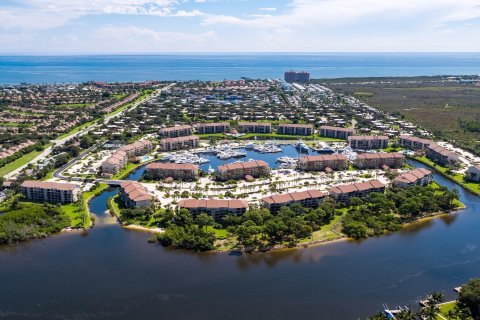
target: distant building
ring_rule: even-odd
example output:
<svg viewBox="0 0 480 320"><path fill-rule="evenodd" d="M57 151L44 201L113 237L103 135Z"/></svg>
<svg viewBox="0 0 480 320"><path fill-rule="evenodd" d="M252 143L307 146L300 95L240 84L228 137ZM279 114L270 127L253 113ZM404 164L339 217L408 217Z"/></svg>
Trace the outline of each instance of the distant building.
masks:
<svg viewBox="0 0 480 320"><path fill-rule="evenodd" d="M295 71L291 70L284 73L284 80L289 83L295 82L304 83L308 83L310 80L310 73L303 71Z"/></svg>
<svg viewBox="0 0 480 320"><path fill-rule="evenodd" d="M381 193L385 193L385 185L377 180L372 180L367 182L350 184L336 186L329 189L329 194L337 201L345 204L349 202L351 198L356 197L360 198L364 198L370 194L374 192Z"/></svg>
<svg viewBox="0 0 480 320"><path fill-rule="evenodd" d="M160 142L161 147L162 151L171 151L189 149L197 148L199 145L199 137L197 136L181 136L183 137L161 139Z"/></svg>
<svg viewBox="0 0 480 320"><path fill-rule="evenodd" d="M240 162L222 165L218 167L218 175L219 179L224 181L231 180L242 179L248 176L255 178L268 175L270 170L268 164L261 160L253 160L255 161Z"/></svg>
<svg viewBox="0 0 480 320"><path fill-rule="evenodd" d="M401 168L405 162L405 158L402 154L394 152L395 153L370 153L358 154L354 162L354 166L360 169L378 169L382 168L386 166L390 168Z"/></svg>
<svg viewBox="0 0 480 320"><path fill-rule="evenodd" d="M120 196L126 207L133 208L149 208L152 204L152 198L153 198L144 186L138 182L134 181L126 181L119 186L121 187Z"/></svg>
<svg viewBox="0 0 480 320"><path fill-rule="evenodd" d="M349 146L353 149L362 150L380 149L387 148L389 140L388 136L349 136L348 139Z"/></svg>
<svg viewBox="0 0 480 320"><path fill-rule="evenodd" d="M332 154L330 155L306 156L304 156L299 159L298 166L299 169L305 171L325 171L328 167L332 170L346 170L348 167L348 159L344 155L336 154Z"/></svg>
<svg viewBox="0 0 480 320"><path fill-rule="evenodd" d="M469 167L466 172L466 178L469 180L473 181L480 182L480 165L475 165Z"/></svg>
<svg viewBox="0 0 480 320"><path fill-rule="evenodd" d="M424 186L429 184L432 180L432 171L422 168L418 168L402 174L394 179L393 184L395 186L404 188L415 185Z"/></svg>
<svg viewBox="0 0 480 320"><path fill-rule="evenodd" d="M56 203L73 203L79 200L79 198L81 191L80 187L76 184L68 183L48 182L44 181L26 180L21 184L21 188L23 196L28 200Z"/></svg>
<svg viewBox="0 0 480 320"><path fill-rule="evenodd" d="M270 123L252 122L240 122L238 128L239 126L239 132L242 133L253 133L268 134L272 132L271 125Z"/></svg>
<svg viewBox="0 0 480 320"><path fill-rule="evenodd" d="M205 213L213 217L216 221L220 221L221 217L228 215L234 215L239 216L244 214L248 208L248 202L244 200L224 200L210 199L204 200L188 199L184 199L179 201L178 205L179 209L187 209L194 217L201 213Z"/></svg>
<svg viewBox="0 0 480 320"><path fill-rule="evenodd" d="M201 123L197 124L197 133L200 134L209 134L224 133L228 133L230 129L230 125L227 123Z"/></svg>
<svg viewBox="0 0 480 320"><path fill-rule="evenodd" d="M352 128L335 127L331 126L321 126L320 129L320 136L325 137L341 139L347 140L348 137L356 134L356 130Z"/></svg>
<svg viewBox="0 0 480 320"><path fill-rule="evenodd" d="M163 128L159 130L159 137L162 138L172 138L184 136L188 136L193 134L193 130L192 126L188 125L179 125L181 126L176 126Z"/></svg>
<svg viewBox="0 0 480 320"><path fill-rule="evenodd" d="M452 165L456 165L460 160L458 155L457 154L442 147L434 143L431 143L427 148L426 153L426 157L432 161L442 166Z"/></svg>
<svg viewBox="0 0 480 320"><path fill-rule="evenodd" d="M399 144L403 147L412 150L425 150L429 145L433 143L433 141L416 137L412 136L405 135L401 135L399 138Z"/></svg>
<svg viewBox="0 0 480 320"><path fill-rule="evenodd" d="M155 163L157 162L148 164L145 168L145 176L149 179L162 179L170 177L176 180L181 180L185 181L196 180L198 176L199 167L194 164L186 164L164 163Z"/></svg>
<svg viewBox="0 0 480 320"><path fill-rule="evenodd" d="M297 203L302 205L303 207L312 208L317 208L324 200L326 194L320 191L316 190L307 190L307 191L287 193L274 195L267 197L262 198L262 206L268 209L273 213L277 213L280 207L289 205Z"/></svg>
<svg viewBox="0 0 480 320"><path fill-rule="evenodd" d="M141 140L135 142L131 144L128 144L120 148L120 150L125 151L127 155L127 157L132 158L132 157L144 155L150 152L153 148L153 144L148 140Z"/></svg>
<svg viewBox="0 0 480 320"><path fill-rule="evenodd" d="M124 151L119 149L104 161L101 166L101 170L103 175L113 175L117 173L123 169L126 165L128 161L127 153Z"/></svg>
<svg viewBox="0 0 480 320"><path fill-rule="evenodd" d="M308 136L313 134L313 126L310 124L280 124L277 129L277 133L280 134L293 135L297 135Z"/></svg>

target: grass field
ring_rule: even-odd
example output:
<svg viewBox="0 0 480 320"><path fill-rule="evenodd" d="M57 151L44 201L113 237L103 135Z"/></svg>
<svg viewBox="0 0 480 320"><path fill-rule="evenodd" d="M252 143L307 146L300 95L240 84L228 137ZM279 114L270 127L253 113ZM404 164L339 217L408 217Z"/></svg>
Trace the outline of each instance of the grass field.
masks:
<svg viewBox="0 0 480 320"><path fill-rule="evenodd" d="M455 140L459 146L480 153L480 133L463 130L460 124L460 119L472 121L480 121L480 88L470 84L461 84L457 82L440 82L441 77L414 77L410 78L386 78L328 79L316 80L339 93L353 95L372 106L391 113L398 112L407 119L434 132L436 136L442 139Z"/></svg>
<svg viewBox="0 0 480 320"><path fill-rule="evenodd" d="M42 153L44 151L36 151L36 150L26 154L20 158L0 168L0 176L4 176L9 173L26 164Z"/></svg>
<svg viewBox="0 0 480 320"><path fill-rule="evenodd" d="M456 305L456 301L451 301L449 302L444 303L440 305L439 306L440 310L440 314L437 315L437 320L453 319L447 317L447 313L451 310L453 310Z"/></svg>

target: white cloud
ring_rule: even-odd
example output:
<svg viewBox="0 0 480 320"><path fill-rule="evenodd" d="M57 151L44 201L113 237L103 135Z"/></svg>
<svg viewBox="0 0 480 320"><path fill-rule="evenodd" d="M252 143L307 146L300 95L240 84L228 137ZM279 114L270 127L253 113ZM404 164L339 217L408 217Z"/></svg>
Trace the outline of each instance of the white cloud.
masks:
<svg viewBox="0 0 480 320"><path fill-rule="evenodd" d="M172 7L178 4L178 0L97 0L93 1L79 0L23 0L23 7L17 8L10 7L6 9L0 10L0 27L7 28L17 28L29 30L38 30L52 28L64 25L67 22L88 15L104 14L147 15L177 17L191 17L204 14L198 10L193 10L189 11L181 10L175 11Z"/></svg>
<svg viewBox="0 0 480 320"><path fill-rule="evenodd" d="M273 7L264 7L262 8L258 8L258 10L263 11L273 12L277 11L277 8Z"/></svg>

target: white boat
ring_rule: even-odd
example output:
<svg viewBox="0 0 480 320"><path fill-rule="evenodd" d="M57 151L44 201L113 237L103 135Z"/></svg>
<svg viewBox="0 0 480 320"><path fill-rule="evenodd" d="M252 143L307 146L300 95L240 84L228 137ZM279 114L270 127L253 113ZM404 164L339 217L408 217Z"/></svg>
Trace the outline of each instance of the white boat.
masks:
<svg viewBox="0 0 480 320"><path fill-rule="evenodd" d="M257 145L253 143L251 141L250 143L248 143L245 145L245 149L251 150L249 149L255 149L253 148Z"/></svg>

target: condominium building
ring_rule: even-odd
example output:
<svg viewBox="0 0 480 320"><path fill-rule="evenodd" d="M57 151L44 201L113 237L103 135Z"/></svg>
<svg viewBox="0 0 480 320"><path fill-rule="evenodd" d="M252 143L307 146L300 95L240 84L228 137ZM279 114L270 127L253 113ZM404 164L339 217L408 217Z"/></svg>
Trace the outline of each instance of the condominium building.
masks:
<svg viewBox="0 0 480 320"><path fill-rule="evenodd" d="M242 133L258 133L267 134L272 132L271 127L273 126L269 123L265 123L249 122L240 122L239 125L239 132Z"/></svg>
<svg viewBox="0 0 480 320"><path fill-rule="evenodd" d="M291 70L284 73L284 80L289 83L295 82L304 83L308 83L310 80L310 73L303 71L295 71Z"/></svg>
<svg viewBox="0 0 480 320"><path fill-rule="evenodd" d="M432 143L427 147L426 152L426 157L432 161L438 164L443 166L452 165L456 165L460 160L458 155L454 152L448 150L434 143Z"/></svg>
<svg viewBox="0 0 480 320"><path fill-rule="evenodd" d="M268 175L269 171L269 167L267 163L261 160L253 160L255 161L240 162L222 165L218 167L218 175L219 179L224 181L231 180L241 179L247 177L245 176L250 176L255 178L263 176Z"/></svg>
<svg viewBox="0 0 480 320"><path fill-rule="evenodd" d="M106 176L110 176L115 174L122 170L126 165L128 163L128 159L131 158L149 153L153 149L153 145L151 141L147 140L141 140L131 144L125 145L119 149L104 161L101 165L101 169L102 175Z"/></svg>
<svg viewBox="0 0 480 320"><path fill-rule="evenodd" d="M21 190L24 197L29 200L45 202L58 203L72 203L78 201L81 193L81 189L78 185L70 183L66 183L50 182L30 180L25 180L21 185Z"/></svg>
<svg viewBox="0 0 480 320"><path fill-rule="evenodd" d="M194 217L201 213L205 213L213 217L216 221L220 221L221 217L228 215L234 215L238 216L242 215L247 211L248 207L248 202L244 200L227 200L209 199L203 200L189 199L185 199L179 201L178 205L179 209L187 209Z"/></svg>
<svg viewBox="0 0 480 320"><path fill-rule="evenodd" d="M344 155L336 154L329 155L305 156L300 158L298 162L298 169L306 171L325 171L328 167L332 170L346 170L348 167L348 159Z"/></svg>
<svg viewBox="0 0 480 320"><path fill-rule="evenodd" d="M171 151L189 149L195 148L199 146L199 137L197 136L184 136L182 137L161 139L160 143L162 151Z"/></svg>
<svg viewBox="0 0 480 320"><path fill-rule="evenodd" d="M127 163L128 161L128 157L126 152L124 151L119 149L113 154L104 161L101 166L101 170L103 175L113 175L117 173L123 169Z"/></svg>
<svg viewBox="0 0 480 320"><path fill-rule="evenodd" d="M368 153L358 154L354 162L354 166L360 169L379 169L384 167L395 168L400 168L404 165L405 161L405 156L399 153L385 153Z"/></svg>
<svg viewBox="0 0 480 320"><path fill-rule="evenodd" d="M296 203L300 204L304 207L313 208L317 208L324 200L326 194L320 191L316 190L307 190L307 191L287 193L274 195L267 197L262 198L262 206L269 209L272 213L276 214L281 207L290 205Z"/></svg>
<svg viewBox="0 0 480 320"><path fill-rule="evenodd" d="M377 180L372 180L367 182L350 184L336 186L329 189L329 194L337 201L345 204L349 202L351 198L356 197L360 198L364 198L371 193L375 192L380 193L384 193L386 185Z"/></svg>
<svg viewBox="0 0 480 320"><path fill-rule="evenodd" d="M404 188L415 185L424 186L429 184L432 180L432 171L422 168L418 168L405 173L404 173L393 180L393 185L395 186Z"/></svg>
<svg viewBox="0 0 480 320"><path fill-rule="evenodd" d="M473 181L480 182L480 165L473 165L468 168L466 172L466 178L469 180Z"/></svg>
<svg viewBox="0 0 480 320"><path fill-rule="evenodd" d="M349 136L348 139L349 146L353 149L361 150L382 149L388 147L389 138L386 136Z"/></svg>
<svg viewBox="0 0 480 320"><path fill-rule="evenodd" d="M401 135L399 138L399 144L403 147L412 150L425 150L429 145L433 143L433 141L416 137L407 135Z"/></svg>
<svg viewBox="0 0 480 320"><path fill-rule="evenodd" d="M174 138L184 136L188 136L193 134L193 130L192 126L188 125L180 125L178 126L168 127L160 129L159 132L159 137L162 138Z"/></svg>
<svg viewBox="0 0 480 320"><path fill-rule="evenodd" d="M132 157L144 155L148 153L153 149L153 145L151 141L147 140L141 140L139 141L133 142L135 143L125 145L119 149L125 152L128 158L132 158Z"/></svg>
<svg viewBox="0 0 480 320"><path fill-rule="evenodd" d="M280 124L277 129L277 133L280 134L293 135L297 135L308 136L313 134L314 130L313 125L309 124Z"/></svg>
<svg viewBox="0 0 480 320"><path fill-rule="evenodd" d="M120 188L121 186L120 196L126 207L131 208L147 208L151 206L153 201L153 197L152 196L143 185L138 182L134 181L128 181L121 183Z"/></svg>
<svg viewBox="0 0 480 320"><path fill-rule="evenodd" d="M347 140L349 136L352 136L356 134L356 130L352 128L335 127L331 126L321 126L320 129L320 136L325 137L341 139Z"/></svg>
<svg viewBox="0 0 480 320"><path fill-rule="evenodd" d="M227 123L201 123L197 124L197 133L200 134L207 134L224 133L228 133L230 130L230 125Z"/></svg>
<svg viewBox="0 0 480 320"><path fill-rule="evenodd" d="M161 179L170 177L176 180L190 181L198 178L199 167L194 164L187 164L165 163L158 163L154 162L147 165L145 169L145 176L149 179Z"/></svg>

